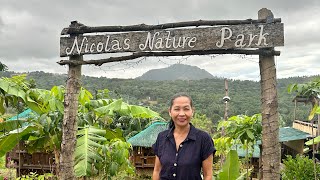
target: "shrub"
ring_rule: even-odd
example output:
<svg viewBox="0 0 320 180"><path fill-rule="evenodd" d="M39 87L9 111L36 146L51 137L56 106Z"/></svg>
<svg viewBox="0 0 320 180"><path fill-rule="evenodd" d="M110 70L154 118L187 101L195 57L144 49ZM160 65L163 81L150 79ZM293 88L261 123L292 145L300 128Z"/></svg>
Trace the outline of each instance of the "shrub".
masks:
<svg viewBox="0 0 320 180"><path fill-rule="evenodd" d="M301 155L298 155L294 158L291 157L293 156L287 156L287 159L283 161L285 166L284 168L281 172L283 180L294 180L292 179L299 180L307 180L314 179L314 165L313 160ZM320 172L320 165L318 164L316 164L316 174L319 174Z"/></svg>

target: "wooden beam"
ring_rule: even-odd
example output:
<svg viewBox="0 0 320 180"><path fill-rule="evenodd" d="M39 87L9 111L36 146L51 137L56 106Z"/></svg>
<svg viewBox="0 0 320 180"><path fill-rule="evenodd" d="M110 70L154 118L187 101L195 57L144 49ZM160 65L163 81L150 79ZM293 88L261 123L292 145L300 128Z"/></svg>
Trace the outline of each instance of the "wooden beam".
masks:
<svg viewBox="0 0 320 180"><path fill-rule="evenodd" d="M149 52L153 51L162 52L168 51L175 52L207 50L214 50L233 49L264 48L280 46L284 46L284 29L282 23L271 23L269 24L255 24L235 25L200 28L189 28L165 30L156 30L145 32L128 32L124 33L102 34L70 36L62 37L60 39L60 56L63 57L73 55L98 54L107 53L132 52Z"/></svg>
<svg viewBox="0 0 320 180"><path fill-rule="evenodd" d="M71 24L79 24L79 26L75 27L71 27L65 28L62 30L61 35L76 34L92 33L97 32L119 32L140 31L145 31L174 28L187 27L193 26L197 27L202 26L208 26L229 25L251 24L265 23L268 21L265 19L261 19L255 20L251 19L247 19L245 20L207 20L189 21L183 22L169 23L154 25L139 24L135 25L123 26L103 26L93 27L84 25L75 21L71 22ZM277 23L281 22L281 18L276 18L273 22Z"/></svg>
<svg viewBox="0 0 320 180"><path fill-rule="evenodd" d="M65 64L74 65L79 65L92 64L98 66L100 66L105 63L116 62L124 61L129 60L136 59L141 57L168 56L181 56L200 55L221 54L238 54L253 55L257 55L261 54L266 55L274 55L278 56L280 55L280 51L258 49L256 50L231 49L227 49L225 50L218 50L198 51L176 52L145 52L133 53L132 55L116 57L112 57L104 59L94 60L77 61L73 60L61 60L57 63L61 65L67 65Z"/></svg>

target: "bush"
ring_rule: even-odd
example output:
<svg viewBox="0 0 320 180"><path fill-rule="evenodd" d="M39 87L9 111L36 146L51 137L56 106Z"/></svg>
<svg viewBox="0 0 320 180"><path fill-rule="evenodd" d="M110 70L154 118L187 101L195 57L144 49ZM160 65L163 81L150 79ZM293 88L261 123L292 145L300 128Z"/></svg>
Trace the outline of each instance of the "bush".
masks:
<svg viewBox="0 0 320 180"><path fill-rule="evenodd" d="M285 166L284 168L281 172L283 180L307 180L314 179L314 165L313 160L301 155L298 155L294 158L291 157L293 156L287 156L287 159L283 161ZM316 174L318 175L320 172L320 165L318 164L316 164Z"/></svg>

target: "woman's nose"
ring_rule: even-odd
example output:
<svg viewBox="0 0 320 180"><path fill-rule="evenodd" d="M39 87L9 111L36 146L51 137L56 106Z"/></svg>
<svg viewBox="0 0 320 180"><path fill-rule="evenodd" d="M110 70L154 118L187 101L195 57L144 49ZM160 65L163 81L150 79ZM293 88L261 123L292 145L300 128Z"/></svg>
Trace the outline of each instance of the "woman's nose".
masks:
<svg viewBox="0 0 320 180"><path fill-rule="evenodd" d="M179 111L179 115L185 115L185 112L183 111Z"/></svg>

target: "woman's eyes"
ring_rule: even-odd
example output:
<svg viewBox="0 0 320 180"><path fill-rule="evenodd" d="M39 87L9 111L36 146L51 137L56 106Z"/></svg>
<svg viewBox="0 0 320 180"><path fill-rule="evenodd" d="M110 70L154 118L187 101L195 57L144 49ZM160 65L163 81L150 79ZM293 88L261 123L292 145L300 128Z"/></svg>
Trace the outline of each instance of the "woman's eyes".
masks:
<svg viewBox="0 0 320 180"><path fill-rule="evenodd" d="M187 111L191 110L189 109L191 108L185 108L181 110ZM180 111L180 109L173 109L176 111Z"/></svg>

